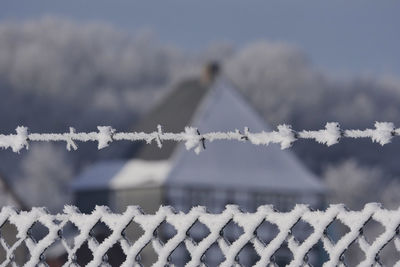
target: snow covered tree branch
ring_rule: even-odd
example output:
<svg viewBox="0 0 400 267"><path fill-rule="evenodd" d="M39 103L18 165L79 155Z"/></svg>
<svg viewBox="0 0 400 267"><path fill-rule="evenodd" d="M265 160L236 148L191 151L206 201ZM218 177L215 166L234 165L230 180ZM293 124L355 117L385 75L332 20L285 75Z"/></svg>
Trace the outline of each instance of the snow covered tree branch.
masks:
<svg viewBox="0 0 400 267"><path fill-rule="evenodd" d="M312 139L319 143L329 146L336 144L343 138L369 138L374 142L378 143L382 146L391 142L392 138L400 135L400 128L396 128L392 122L376 122L373 129L351 129L347 130L341 129L339 123L335 122L330 122L326 124L324 129L316 130L310 130L294 131L290 125L278 125L275 131L252 133L246 126L243 132L238 130L225 132L211 132L201 134L197 128L191 127L185 127L184 131L179 133L163 132L161 125L158 126L156 131L147 133L141 132L118 132L110 126L98 126L98 132L77 132L72 126L68 133L29 133L27 127L20 126L16 128L16 134L0 135L0 148L6 149L11 148L13 152L18 152L23 148L29 149L29 142L66 142L67 146L67 150L78 149L76 142L88 142L90 141L98 143L98 149L104 148L114 141L144 141L148 144L156 142L159 148L162 148L163 141L168 141L185 142L185 145L188 150L193 149L197 153L204 149L206 141L224 140L245 142L247 141L254 145L261 145L278 144L284 149L291 147L294 142L300 139Z"/></svg>

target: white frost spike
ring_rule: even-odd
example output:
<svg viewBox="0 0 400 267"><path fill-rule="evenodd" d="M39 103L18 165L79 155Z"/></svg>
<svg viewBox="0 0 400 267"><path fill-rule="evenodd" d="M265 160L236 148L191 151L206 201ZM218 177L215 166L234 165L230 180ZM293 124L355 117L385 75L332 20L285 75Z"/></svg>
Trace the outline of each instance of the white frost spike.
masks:
<svg viewBox="0 0 400 267"><path fill-rule="evenodd" d="M199 144L194 150L194 151L197 155L201 152L205 150L204 149L203 145Z"/></svg>
<svg viewBox="0 0 400 267"><path fill-rule="evenodd" d="M309 139L314 139L318 142L322 144L326 144L328 146L334 145L334 144L338 143L341 137L341 132L339 124L336 122L329 122L331 123L326 123L325 128L324 130L312 131L303 131L299 133L299 137Z"/></svg>
<svg viewBox="0 0 400 267"><path fill-rule="evenodd" d="M327 123L325 127L326 129L326 133L323 140L327 145L328 146L338 143L341 137L340 125L336 122L329 122L331 123Z"/></svg>
<svg viewBox="0 0 400 267"><path fill-rule="evenodd" d="M159 125L157 127L157 132L158 134L156 138L157 145L161 150L162 146L162 143L160 138L163 134L162 131L162 127L163 126Z"/></svg>
<svg viewBox="0 0 400 267"><path fill-rule="evenodd" d="M11 147L14 153L15 152L19 152L22 148L26 147L27 149L29 148L28 139L28 128L26 127L18 126L16 129L16 133L17 133L14 137L13 135Z"/></svg>
<svg viewBox="0 0 400 267"><path fill-rule="evenodd" d="M185 136L186 140L185 145L186 149L189 150L195 147L194 151L195 151L196 154L198 154L203 150L203 146L201 140L201 136L200 136L197 128L193 127L185 127Z"/></svg>
<svg viewBox="0 0 400 267"><path fill-rule="evenodd" d="M67 142L67 150L77 149L77 141L83 142L98 141L98 148L101 149L108 146L110 142L126 140L131 142L140 141L145 141L149 145L154 139L157 143L158 147L162 148L162 142L167 141L184 142L187 150L193 149L198 154L205 148L204 145L206 141L222 140L243 142L248 141L254 145L259 145L280 144L281 149L286 149L299 139L311 139L328 146L338 143L342 137L347 138L369 138L374 142L384 145L391 142L392 138L396 136L400 136L400 128L395 130L393 122L375 122L375 129L370 129L360 130L356 129L346 130L341 130L338 123L332 122L326 124L324 129L313 131L304 130L300 132L293 131L290 125L279 125L277 130L268 132L264 131L256 133L250 133L246 126L243 135L238 130L225 132L212 132L200 134L196 127L185 127L185 131L176 133L170 132L163 132L161 126L157 126L157 130L149 133L141 132L117 132L109 126L98 126L98 132L84 132L76 133L74 128L70 128L69 133L33 133L27 134L27 128L23 127L17 127L17 134L12 134L6 135L0 134L0 148L12 148L13 152L18 152L24 147L28 148L28 142Z"/></svg>
<svg viewBox="0 0 400 267"><path fill-rule="evenodd" d="M373 131L371 137L372 141L381 144L382 146L388 143L390 143L393 136L393 133L395 130L394 124L390 122L375 122L375 126L376 130Z"/></svg>
<svg viewBox="0 0 400 267"><path fill-rule="evenodd" d="M252 143L256 145L268 145L272 143L280 144L282 150L290 147L293 142L297 140L290 126L284 124L282 125L278 125L278 131L267 132L263 131L259 133L250 133L248 129L249 128L245 128L245 135L250 141Z"/></svg>
<svg viewBox="0 0 400 267"><path fill-rule="evenodd" d="M292 129L290 125L282 124L284 125L278 125L278 131L281 138L280 145L281 143L281 148L282 150L291 147L292 143L296 141L296 138Z"/></svg>
<svg viewBox="0 0 400 267"><path fill-rule="evenodd" d="M66 141L67 143L66 147L68 151L71 151L71 147L73 150L77 150L78 146L76 144L73 140L71 136L76 133L76 132L75 128L71 127L69 129L70 131Z"/></svg>
<svg viewBox="0 0 400 267"><path fill-rule="evenodd" d="M97 135L98 145L98 149L101 149L106 147L113 141L112 136L112 135L115 131L116 130L109 126L98 126L99 133Z"/></svg>

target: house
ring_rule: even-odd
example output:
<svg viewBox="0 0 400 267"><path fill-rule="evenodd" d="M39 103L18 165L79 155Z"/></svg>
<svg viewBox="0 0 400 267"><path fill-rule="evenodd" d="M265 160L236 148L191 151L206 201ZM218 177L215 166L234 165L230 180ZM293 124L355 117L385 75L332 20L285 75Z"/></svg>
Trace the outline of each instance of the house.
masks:
<svg viewBox="0 0 400 267"><path fill-rule="evenodd" d="M140 205L148 213L155 212L161 204L173 206L176 210L187 211L193 206L204 205L211 212L221 212L227 204L238 204L244 211L254 211L258 205L273 204L277 210L287 211L297 203L306 203L318 209L324 202L325 187L322 182L303 165L290 150L281 150L278 145L262 146L255 146L245 142L214 141L205 145L207 149L198 155L191 151L186 150L183 143L164 142L161 150L156 144L135 143L127 160L100 162L83 172L72 184L77 206L84 212L90 212L96 204L107 205L116 212L123 212L127 205ZM214 78L218 69L214 66L208 66L206 78L184 81L138 124L135 131L153 132L159 123L165 132L181 132L185 126L196 126L201 132L234 130L248 128L254 132L271 130L270 126L260 117L256 111L225 77Z"/></svg>

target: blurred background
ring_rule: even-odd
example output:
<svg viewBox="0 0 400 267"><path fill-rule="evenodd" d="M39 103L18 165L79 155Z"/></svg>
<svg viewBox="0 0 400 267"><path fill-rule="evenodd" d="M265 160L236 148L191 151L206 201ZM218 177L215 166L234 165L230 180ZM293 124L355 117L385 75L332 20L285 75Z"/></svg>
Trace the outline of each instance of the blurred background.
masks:
<svg viewBox="0 0 400 267"><path fill-rule="evenodd" d="M251 130L274 129L277 124L290 123L295 130L323 128L326 122L337 121L344 128L373 128L374 121L390 121L400 126L400 64L399 1L322 1L203 1L199 2L178 0L156 2L90 0L86 1L0 1L0 133L13 133L18 125L28 126L31 132L66 132L71 125L79 131L95 131L97 125L111 125L119 131L154 131L157 124L162 124L166 130L181 131L186 125L199 127L200 131L242 129L247 125ZM76 204L84 211L89 211L97 204L106 204L116 211L123 211L126 205L139 204L148 212L152 212L161 204L169 204L186 211L191 206L201 204L216 212L229 203L241 204L244 210L254 211L259 204L274 204L278 209L288 210L296 203L305 202L322 209L328 203L345 203L350 209L360 209L367 202L382 202L386 208L397 208L400 203L400 167L398 163L399 139L394 137L392 144L383 147L368 140L344 140L329 148L311 141L298 141L289 151L281 152L276 146L252 148L250 144L209 144L199 157L170 143L161 150L155 147L119 142L99 151L93 143L80 144L77 151L68 152L63 144L32 143L28 150L16 154L9 150L0 151L0 206L11 204L25 209L34 206L46 206L52 212L60 212L64 204Z"/></svg>

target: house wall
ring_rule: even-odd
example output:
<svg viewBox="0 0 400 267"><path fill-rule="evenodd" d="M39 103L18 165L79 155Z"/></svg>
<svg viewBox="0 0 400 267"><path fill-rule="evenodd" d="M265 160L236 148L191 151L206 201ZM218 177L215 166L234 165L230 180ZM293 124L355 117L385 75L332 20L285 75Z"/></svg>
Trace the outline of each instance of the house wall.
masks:
<svg viewBox="0 0 400 267"><path fill-rule="evenodd" d="M156 212L162 203L163 195L163 191L162 187L141 187L143 188L123 189L114 191L110 196L110 208L115 212L121 213L125 211L127 206L137 205L141 207L143 211L147 214L151 214Z"/></svg>
<svg viewBox="0 0 400 267"><path fill-rule="evenodd" d="M274 208L280 211L288 211L292 209L295 204L307 204L316 209L320 209L324 208L325 202L325 198L323 194L309 193L289 192L285 193L249 190L243 189L224 189L201 187L174 187L170 186L166 188L165 197L166 195L165 203L172 206L178 210L188 212L191 207L199 205L206 206L209 211L218 213L222 211L227 204L236 204L244 211L255 212L258 206L270 204L274 205Z"/></svg>
<svg viewBox="0 0 400 267"><path fill-rule="evenodd" d="M110 201L110 196L111 192L108 190L98 190L96 191L93 190L89 191L79 191L75 193L74 200L75 205L79 208L81 212L86 213L91 213L94 209L96 205L109 205Z"/></svg>

